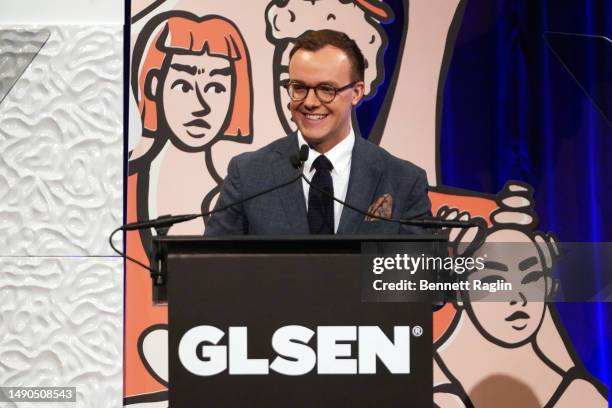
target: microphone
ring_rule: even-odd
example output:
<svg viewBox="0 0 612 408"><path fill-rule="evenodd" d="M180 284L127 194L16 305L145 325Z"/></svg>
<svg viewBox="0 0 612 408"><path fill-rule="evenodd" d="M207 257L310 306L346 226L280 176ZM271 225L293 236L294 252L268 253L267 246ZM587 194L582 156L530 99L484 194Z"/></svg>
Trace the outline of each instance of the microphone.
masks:
<svg viewBox="0 0 612 408"><path fill-rule="evenodd" d="M189 221L201 217L205 217L243 203L295 182L302 177L302 172L301 174L289 181L252 195L234 203L231 203L223 207L211 210L205 213L194 214L170 215L165 215L157 217L156 219L126 224L121 226L119 230L127 231L136 230L147 228L167 228L173 226L174 224ZM309 156L309 146L305 144L300 147L300 149L298 153L290 157L291 164L298 170L303 171L303 167Z"/></svg>
<svg viewBox="0 0 612 408"><path fill-rule="evenodd" d="M295 155L292 155L290 159L293 166L294 167L299 170L303 170L304 163L308 160L309 152L309 146L305 144L303 144L300 148L299 152Z"/></svg>
<svg viewBox="0 0 612 408"><path fill-rule="evenodd" d="M120 231L126 231L137 230L147 228L155 228L160 235L167 232L165 229L170 227L177 223L184 222L201 217L205 217L228 209L232 207L266 194L296 182L303 176L303 164L307 161L309 153L309 147L304 144L296 155L291 156L290 160L293 166L301 172L298 175L290 180L257 193L236 202L212 210L205 213L194 214L170 215L164 215L152 220L130 223L121 226L115 229L109 236L109 243L112 249L119 255L129 260L150 271L155 275L159 272L134 258L126 255L116 247L113 242L113 238L116 233Z"/></svg>
<svg viewBox="0 0 612 408"><path fill-rule="evenodd" d="M187 214L183 215L179 215L175 216L169 215L163 215L153 220L138 222L131 223L121 226L120 229L125 231L136 230L146 228L161 228L170 227L176 223L185 222L197 218L201 216L201 214Z"/></svg>
<svg viewBox="0 0 612 408"><path fill-rule="evenodd" d="M383 217L368 213L349 204L337 198L328 192L312 185L310 181L303 175L303 167L309 156L309 145L303 144L300 148L298 154L291 156L290 160L293 166L300 171L300 177L312 188L330 197L335 201L365 216L379 219L385 221L399 223L405 225L420 226L426 228L463 228L480 227L480 224L473 221L449 220L442 220L431 217L416 219L396 219Z"/></svg>
<svg viewBox="0 0 612 408"><path fill-rule="evenodd" d="M471 220L467 221L457 220L441 220L433 217L409 219L400 219L383 217L375 214L371 214L348 203L337 198L325 190L313 185L302 173L301 178L312 188L331 198L342 205L367 217L374 218L384 221L398 223L404 225L418 226L426 228L461 228L482 227L478 222Z"/></svg>
<svg viewBox="0 0 612 408"><path fill-rule="evenodd" d="M474 221L452 220L443 220L432 217L425 217L427 218L404 219L398 219L397 222L404 225L421 226L428 228L463 228L480 227L481 225ZM397 221L392 219L388 219L388 221ZM381 219L385 220L384 218Z"/></svg>

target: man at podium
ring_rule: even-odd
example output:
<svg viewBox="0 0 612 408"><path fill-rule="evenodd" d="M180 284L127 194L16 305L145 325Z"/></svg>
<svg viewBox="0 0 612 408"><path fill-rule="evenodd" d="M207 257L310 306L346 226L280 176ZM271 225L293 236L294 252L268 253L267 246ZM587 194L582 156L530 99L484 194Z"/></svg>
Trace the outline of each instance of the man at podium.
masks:
<svg viewBox="0 0 612 408"><path fill-rule="evenodd" d="M351 116L364 95L364 74L366 62L356 43L345 34L332 30L305 31L296 41L290 54L289 77L286 87L290 100L290 109L298 130L256 151L240 154L232 159L215 208L220 209L233 203L240 203L214 214L207 222L205 236L243 234L268 235L319 234L382 234L417 233L419 228L379 220L364 213L393 218L410 219L430 215L431 204L427 195L427 178L424 170L409 162L397 158L381 148L365 140L355 132L351 125ZM299 175L298 153L303 145L308 146L308 156L301 169L313 188L304 179L286 184ZM270 192L249 200L244 199L271 188ZM362 211L356 211L333 199L334 197Z"/></svg>

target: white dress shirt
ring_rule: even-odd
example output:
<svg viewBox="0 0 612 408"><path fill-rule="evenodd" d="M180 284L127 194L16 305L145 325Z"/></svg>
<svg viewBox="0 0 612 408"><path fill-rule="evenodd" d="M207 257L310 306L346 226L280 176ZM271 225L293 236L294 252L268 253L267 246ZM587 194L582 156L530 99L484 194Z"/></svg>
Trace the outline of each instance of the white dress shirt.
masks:
<svg viewBox="0 0 612 408"><path fill-rule="evenodd" d="M355 141L355 135L352 128L351 128L347 137L325 154L333 166L331 173L334 192L334 196L345 202L350 174L352 153ZM309 152L308 159L304 164L304 175L310 182L316 171L312 166L316 158L320 156L320 153L310 147ZM343 208L343 205L334 200L334 232L337 232ZM302 180L304 194L307 210L308 208L309 186L306 181ZM297 131L298 145L301 146L307 144L299 130Z"/></svg>

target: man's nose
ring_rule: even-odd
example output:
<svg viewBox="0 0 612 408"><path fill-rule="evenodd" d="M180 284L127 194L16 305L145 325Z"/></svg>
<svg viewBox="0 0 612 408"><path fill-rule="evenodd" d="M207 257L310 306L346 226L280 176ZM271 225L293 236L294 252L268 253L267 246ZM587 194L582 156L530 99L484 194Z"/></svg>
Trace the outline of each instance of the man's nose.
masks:
<svg viewBox="0 0 612 408"><path fill-rule="evenodd" d="M314 88L310 88L309 90L308 88L307 94L304 100L304 105L307 109L311 109L319 106L321 103L317 96Z"/></svg>
<svg viewBox="0 0 612 408"><path fill-rule="evenodd" d="M195 110L197 111L192 112L192 115L196 117L202 117L207 115L211 112L211 108L210 107L205 100L200 90L200 87L196 85L196 94L199 104L201 105L201 109Z"/></svg>

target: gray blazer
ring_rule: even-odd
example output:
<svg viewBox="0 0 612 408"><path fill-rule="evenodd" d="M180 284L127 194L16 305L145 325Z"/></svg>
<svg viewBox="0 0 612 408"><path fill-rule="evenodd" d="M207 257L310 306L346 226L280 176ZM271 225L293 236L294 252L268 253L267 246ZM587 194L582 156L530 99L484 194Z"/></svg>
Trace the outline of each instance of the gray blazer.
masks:
<svg viewBox="0 0 612 408"><path fill-rule="evenodd" d="M356 135L352 156L349 184L345 201L355 207L365 211L376 198L386 193L392 194L393 202L393 218L410 218L430 215L431 206L427 193L427 179L424 170L407 161L396 158L383 149ZM307 214L302 182L299 181L213 215L206 223L205 236L216 236L237 234L280 235L309 234ZM299 149L296 133L278 140L254 152L244 153L232 158L215 209L239 201L249 196L283 183L298 175L291 162L291 157L296 155ZM342 212L337 234L383 234L416 233L419 229L384 221L364 222L364 215L345 207Z"/></svg>

